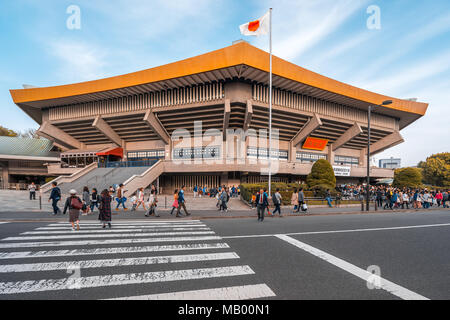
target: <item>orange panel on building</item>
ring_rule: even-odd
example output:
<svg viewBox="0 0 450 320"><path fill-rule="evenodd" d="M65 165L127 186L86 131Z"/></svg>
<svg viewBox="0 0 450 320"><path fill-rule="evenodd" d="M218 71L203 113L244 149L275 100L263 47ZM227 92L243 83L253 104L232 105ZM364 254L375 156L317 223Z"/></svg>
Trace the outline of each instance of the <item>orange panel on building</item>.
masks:
<svg viewBox="0 0 450 320"><path fill-rule="evenodd" d="M323 139L311 137L307 137L302 147L302 149L305 149L322 151L324 150L329 140L327 139Z"/></svg>

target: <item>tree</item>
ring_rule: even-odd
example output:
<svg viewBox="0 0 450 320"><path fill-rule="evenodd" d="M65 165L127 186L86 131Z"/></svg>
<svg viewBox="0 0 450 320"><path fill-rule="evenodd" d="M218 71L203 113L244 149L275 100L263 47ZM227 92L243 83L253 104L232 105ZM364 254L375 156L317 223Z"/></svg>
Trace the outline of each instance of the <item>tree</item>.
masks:
<svg viewBox="0 0 450 320"><path fill-rule="evenodd" d="M406 168L403 168L395 170L394 175L394 179L393 186L396 187L401 188L406 187L413 188L417 188L421 187L422 183L422 170L418 168L415 168L410 167Z"/></svg>
<svg viewBox="0 0 450 320"><path fill-rule="evenodd" d="M10 129L6 128L2 126L0 126L0 136L7 136L12 137L16 137L19 135L16 132Z"/></svg>
<svg viewBox="0 0 450 320"><path fill-rule="evenodd" d="M431 185L436 186L446 187L450 186L450 153L446 152L433 155L427 158L425 162L419 163L419 167L423 169L424 182Z"/></svg>
<svg viewBox="0 0 450 320"><path fill-rule="evenodd" d="M40 139L40 136L36 134L37 130L32 128L31 128L24 130L25 131L19 133L19 137L24 138Z"/></svg>
<svg viewBox="0 0 450 320"><path fill-rule="evenodd" d="M311 172L307 177L306 181L310 189L315 189L323 191L327 189L334 190L336 186L336 180L333 169L331 165L327 160L323 159L318 159L320 160L316 161L312 167Z"/></svg>

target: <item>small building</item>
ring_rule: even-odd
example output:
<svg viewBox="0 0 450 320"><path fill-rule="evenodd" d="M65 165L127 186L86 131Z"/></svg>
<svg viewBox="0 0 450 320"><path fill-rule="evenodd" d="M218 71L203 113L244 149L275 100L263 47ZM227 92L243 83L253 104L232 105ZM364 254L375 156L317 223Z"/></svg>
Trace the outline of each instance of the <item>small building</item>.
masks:
<svg viewBox="0 0 450 320"><path fill-rule="evenodd" d="M55 164L60 162L60 154L57 147L55 147L52 141L45 139L37 139L0 136L0 168L1 172L0 179L0 189L25 189L29 183L34 182L38 185L44 184L47 178L53 178L56 177L48 174L48 165Z"/></svg>
<svg viewBox="0 0 450 320"><path fill-rule="evenodd" d="M379 162L379 168L390 169L397 169L401 167L401 159L399 158L395 158L391 157L390 159L380 159Z"/></svg>

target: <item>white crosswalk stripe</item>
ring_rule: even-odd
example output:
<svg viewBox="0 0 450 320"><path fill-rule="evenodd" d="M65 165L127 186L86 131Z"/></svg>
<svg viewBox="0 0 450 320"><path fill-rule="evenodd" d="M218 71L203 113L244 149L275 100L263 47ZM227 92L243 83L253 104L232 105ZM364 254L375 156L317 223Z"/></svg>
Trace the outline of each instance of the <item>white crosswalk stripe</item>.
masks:
<svg viewBox="0 0 450 320"><path fill-rule="evenodd" d="M275 293L265 284L244 284L246 277L254 277L255 273L248 265L229 264L240 259L237 253L231 251L229 246L207 226L199 220L179 221L162 220L154 221L122 221L113 224L113 229L102 229L98 223L86 222L81 225L81 231L74 231L65 223L55 223L0 240L0 249L7 249L0 253L0 271L3 279L12 274L16 275L12 280L0 282L0 296L30 294L42 292L61 291L61 295L72 293L74 289L104 288L106 298L137 300L198 299L252 299L274 297ZM233 279L238 276L242 285L206 289L196 290L197 281L216 278ZM155 288L164 289L164 283L187 281L195 290L151 293ZM121 290L107 290L108 287L119 287L132 284L140 287L144 295L126 297L120 294ZM61 271L77 270L91 270L89 276L83 275L61 277ZM152 265L152 272L141 268ZM51 275L58 271L58 276ZM159 282L158 286L150 285ZM140 271L134 270L140 266ZM169 254L163 252L174 252Z"/></svg>
<svg viewBox="0 0 450 320"><path fill-rule="evenodd" d="M186 228L197 229L207 227L203 224L178 224L176 225L134 225L136 226L120 225L121 226L114 225L114 228L110 230L122 229L120 230L127 229L152 229L159 230L163 229ZM53 232L72 230L72 227L68 226L62 226L58 227L42 227L34 229L40 231L55 231ZM81 225L82 230L98 230L101 228L100 225L95 225L85 226Z"/></svg>
<svg viewBox="0 0 450 320"><path fill-rule="evenodd" d="M153 232L160 231L158 232L173 231L208 231L211 229L207 227L194 228L186 227L188 228L181 227L183 228L174 227L176 228L172 228L163 230L159 229L148 229L144 228L140 229L139 228L129 229L106 229L100 232L98 228L95 230L85 230L85 227L76 233L79 234L86 234L101 233L105 234L114 233L124 233ZM34 231L24 232L20 235L41 235L64 234L69 234L67 233L73 234L72 229L67 230L47 231Z"/></svg>
<svg viewBox="0 0 450 320"><path fill-rule="evenodd" d="M258 284L256 285L251 285L228 287L209 289L191 291L175 292L147 295L120 298L108 299L109 300L240 300L264 298L275 296L275 293L265 284Z"/></svg>
<svg viewBox="0 0 450 320"><path fill-rule="evenodd" d="M0 243L0 249L7 248L16 248L49 247L72 246L90 246L99 245L139 243L169 242L201 241L216 240L221 240L221 237L217 236L198 236L196 237L166 237L162 238L126 239L95 240L73 241L61 241L39 242Z"/></svg>
<svg viewBox="0 0 450 320"><path fill-rule="evenodd" d="M8 252L0 252L0 259L12 259L35 258L62 257L71 256L107 255L118 254L141 253L172 251L188 251L197 250L220 249L226 249L230 248L228 244L224 243L201 243L199 244L169 245L146 246L134 247L101 248L89 249L60 250L44 251L30 251Z"/></svg>
<svg viewBox="0 0 450 320"><path fill-rule="evenodd" d="M82 269L89 268L114 267L142 265L156 264L173 263L217 260L236 259L240 257L234 252L228 252L226 253L205 254L189 255L182 255L162 256L138 258L116 259L93 260L47 263L22 264L6 265L0 266L0 273L17 272L47 271L52 270L66 270L74 266L76 266Z"/></svg>
<svg viewBox="0 0 450 320"><path fill-rule="evenodd" d="M144 232L128 234L115 234L111 233L95 234L84 234L76 232L75 235L73 231L70 235L66 234L60 235L38 236L27 236L9 237L1 240L4 241L14 241L37 240L45 240L68 239L93 238L121 238L126 236L129 237L139 237L162 236L167 236L190 235L203 235L214 234L214 231L194 231L192 232Z"/></svg>

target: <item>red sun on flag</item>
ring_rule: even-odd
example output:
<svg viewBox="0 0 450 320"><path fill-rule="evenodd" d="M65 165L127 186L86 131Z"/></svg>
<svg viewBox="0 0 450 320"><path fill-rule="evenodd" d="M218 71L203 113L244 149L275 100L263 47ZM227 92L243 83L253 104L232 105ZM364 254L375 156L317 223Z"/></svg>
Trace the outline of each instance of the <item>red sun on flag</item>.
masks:
<svg viewBox="0 0 450 320"><path fill-rule="evenodd" d="M257 21L250 22L248 25L248 30L252 32L254 32L259 29L260 24L259 20L255 20Z"/></svg>

